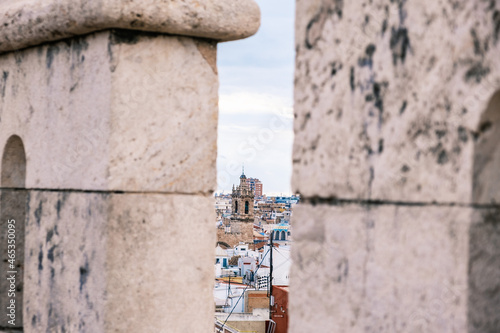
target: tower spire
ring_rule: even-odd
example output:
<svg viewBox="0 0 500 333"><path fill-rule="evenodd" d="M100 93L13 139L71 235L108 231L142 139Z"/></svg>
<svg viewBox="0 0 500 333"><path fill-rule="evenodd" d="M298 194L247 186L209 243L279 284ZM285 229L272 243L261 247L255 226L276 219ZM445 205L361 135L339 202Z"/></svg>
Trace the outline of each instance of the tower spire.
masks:
<svg viewBox="0 0 500 333"><path fill-rule="evenodd" d="M242 175L244 175L244 162L242 165Z"/></svg>

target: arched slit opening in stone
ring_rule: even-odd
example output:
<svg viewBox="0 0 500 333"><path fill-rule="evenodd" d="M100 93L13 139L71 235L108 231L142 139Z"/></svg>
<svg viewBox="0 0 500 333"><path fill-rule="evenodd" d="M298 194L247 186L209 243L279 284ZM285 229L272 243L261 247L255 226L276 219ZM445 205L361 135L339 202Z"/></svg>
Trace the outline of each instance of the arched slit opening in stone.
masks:
<svg viewBox="0 0 500 333"><path fill-rule="evenodd" d="M25 238L25 226L26 222L28 193L25 189L26 173L26 158L24 146L20 136L12 135L7 141L4 148L2 157L1 174L0 214L2 254L2 271L7 275L0 280L0 307L8 312L2 316L0 322L0 328L15 329L17 333L22 331L23 321L24 258Z"/></svg>
<svg viewBox="0 0 500 333"><path fill-rule="evenodd" d="M473 210L469 236L468 289L468 321L468 332L500 332L500 319L498 315L500 311L500 163L500 91L497 91L490 100L486 109L482 115L478 127L474 133L474 149L472 194Z"/></svg>

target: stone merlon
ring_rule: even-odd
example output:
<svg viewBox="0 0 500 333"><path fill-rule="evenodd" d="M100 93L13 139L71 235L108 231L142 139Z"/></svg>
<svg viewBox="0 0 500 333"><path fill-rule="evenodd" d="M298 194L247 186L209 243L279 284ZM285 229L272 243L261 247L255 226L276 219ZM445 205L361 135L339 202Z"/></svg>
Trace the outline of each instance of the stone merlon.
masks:
<svg viewBox="0 0 500 333"><path fill-rule="evenodd" d="M204 1L188 0L133 0L129 1L115 0L30 0L11 2L0 0L0 26L2 32L0 36L0 53L19 49L43 43L112 28L137 30L161 33L207 38L219 41L225 41L241 39L256 34L260 24L260 11L256 3L252 0L208 0Z"/></svg>

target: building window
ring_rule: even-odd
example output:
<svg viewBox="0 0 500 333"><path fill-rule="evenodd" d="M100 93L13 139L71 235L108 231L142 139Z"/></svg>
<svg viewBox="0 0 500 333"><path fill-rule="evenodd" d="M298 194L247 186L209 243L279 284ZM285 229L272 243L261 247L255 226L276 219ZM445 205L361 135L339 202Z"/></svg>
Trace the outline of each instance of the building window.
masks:
<svg viewBox="0 0 500 333"><path fill-rule="evenodd" d="M235 213L238 213L238 201L235 201Z"/></svg>
<svg viewBox="0 0 500 333"><path fill-rule="evenodd" d="M245 214L248 214L249 212L249 202L247 201L245 201Z"/></svg>

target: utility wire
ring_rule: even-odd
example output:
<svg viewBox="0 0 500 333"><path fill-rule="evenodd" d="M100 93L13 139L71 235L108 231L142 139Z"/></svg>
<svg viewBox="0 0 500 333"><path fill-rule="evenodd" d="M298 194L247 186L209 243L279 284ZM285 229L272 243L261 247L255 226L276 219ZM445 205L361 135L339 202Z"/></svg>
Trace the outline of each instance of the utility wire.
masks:
<svg viewBox="0 0 500 333"><path fill-rule="evenodd" d="M250 286L248 283L247 285L238 299L236 303L233 307L231 311L225 320L222 326L219 330L218 332L220 333L223 329L229 318L238 304L240 300L243 296L245 292ZM255 271L254 276L255 276L263 262L264 262L265 257L266 257L270 250L268 250L262 259L260 263ZM272 283L272 282L273 281L269 282Z"/></svg>

